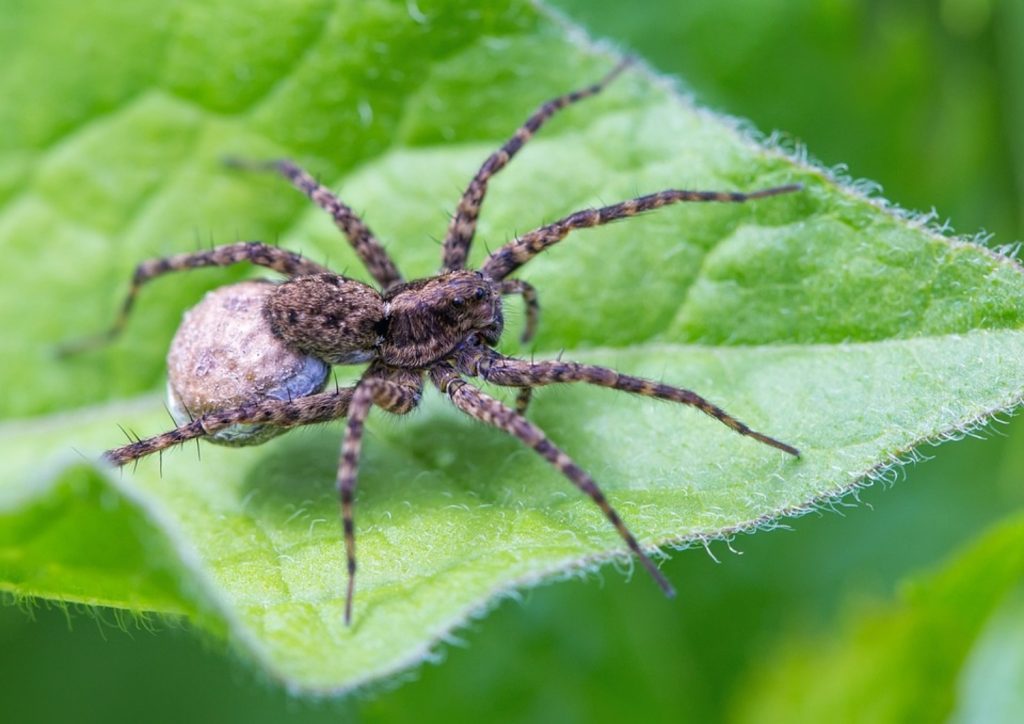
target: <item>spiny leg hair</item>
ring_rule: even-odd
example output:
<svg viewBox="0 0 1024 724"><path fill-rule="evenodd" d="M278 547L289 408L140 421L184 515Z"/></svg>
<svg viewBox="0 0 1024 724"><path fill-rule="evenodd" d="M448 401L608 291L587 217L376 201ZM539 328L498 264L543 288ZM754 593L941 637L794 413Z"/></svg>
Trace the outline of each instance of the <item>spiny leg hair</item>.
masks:
<svg viewBox="0 0 1024 724"><path fill-rule="evenodd" d="M263 162L251 162L229 157L224 162L231 167L250 170L276 171L286 178L318 206L332 216L335 224L343 233L374 279L385 289L403 281L403 277L380 241L361 218L326 187L319 183L307 172L290 160L282 159Z"/></svg>
<svg viewBox="0 0 1024 724"><path fill-rule="evenodd" d="M490 178L504 168L508 163L544 124L549 119L559 111L574 103L599 93L619 75L633 61L627 57L601 80L589 86L550 100L540 106L502 147L489 156L472 180L461 198L450 224L443 245L443 270L450 271L464 268L476 229L477 221Z"/></svg>
<svg viewBox="0 0 1024 724"><path fill-rule="evenodd" d="M494 280L501 280L545 250L562 240L573 230L598 226L679 202L743 202L802 190L802 184L791 184L748 192L734 192L667 190L643 196L600 208L581 210L514 239L490 254L481 267L482 273Z"/></svg>
<svg viewBox="0 0 1024 724"><path fill-rule="evenodd" d="M675 595L675 590L643 550L631 532L591 476L582 469L566 454L551 442L542 430L524 417L498 400L487 395L459 377L454 367L445 362L432 367L430 371L432 381L453 403L456 407L471 417L503 431L518 439L536 452L567 478L581 491L594 501L666 595L670 597Z"/></svg>
<svg viewBox="0 0 1024 724"><path fill-rule="evenodd" d="M612 369L591 365L553 360L549 361L529 362L506 357L492 349L477 345L468 346L458 361L459 370L465 374L476 375L493 384L527 389L552 384L581 382L692 406L719 421L738 433L778 449L796 457L801 456L798 449L754 430L693 391L620 373Z"/></svg>
<svg viewBox="0 0 1024 724"><path fill-rule="evenodd" d="M58 348L59 355L65 356L89 350L110 342L123 331L142 286L164 274L206 267L224 267L246 262L269 268L291 277L330 271L326 268L295 253L260 242L243 241L216 247L205 251L185 253L143 261L136 267L130 288L114 323L106 332L67 343Z"/></svg>

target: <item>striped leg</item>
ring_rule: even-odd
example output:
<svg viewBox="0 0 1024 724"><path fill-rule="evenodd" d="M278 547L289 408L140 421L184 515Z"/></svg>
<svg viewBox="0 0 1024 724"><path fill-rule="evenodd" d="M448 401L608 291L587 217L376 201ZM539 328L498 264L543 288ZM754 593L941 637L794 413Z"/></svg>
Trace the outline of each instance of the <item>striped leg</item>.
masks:
<svg viewBox="0 0 1024 724"><path fill-rule="evenodd" d="M327 188L319 183L308 173L291 161L286 159L263 162L250 162L231 158L226 161L229 165L241 169L278 171L322 209L331 215L335 224L344 234L370 273L384 289L402 281L402 276L379 240L357 214Z"/></svg>
<svg viewBox="0 0 1024 724"><path fill-rule="evenodd" d="M481 272L495 280L501 280L546 249L562 240L573 230L598 226L679 202L743 202L802 190L802 184L791 184L746 193L733 192L671 190L662 191L601 208L578 211L557 221L512 240L491 254L481 267Z"/></svg>
<svg viewBox="0 0 1024 724"><path fill-rule="evenodd" d="M529 342L535 335L539 319L539 313L540 309L536 290L531 284L519 279L507 279L501 281L499 285L499 292L503 295L509 295L518 294L522 296L526 307L526 322L520 340L524 344Z"/></svg>
<svg viewBox="0 0 1024 724"><path fill-rule="evenodd" d="M794 447L753 430L723 410L692 391L624 374L604 367L561 361L528 362L505 357L491 349L477 346L472 354L478 355L477 359L460 360L460 368L468 372L474 372L487 381L497 385L527 388L562 383L581 382L693 406L739 433L799 458L800 452Z"/></svg>
<svg viewBox="0 0 1024 724"><path fill-rule="evenodd" d="M393 413L404 414L418 405L422 389L422 379L418 374L403 370L387 371L382 368L371 368L357 384L349 407L346 431L342 444L337 483L339 493L347 564L347 584L345 610L345 624L349 625L351 621L356 565L354 514L354 499L365 419L374 404ZM390 372L391 378L372 376L377 374Z"/></svg>
<svg viewBox="0 0 1024 724"><path fill-rule="evenodd" d="M523 387L518 390L515 405L516 412L523 416L526 413L532 398L532 388L528 387Z"/></svg>
<svg viewBox="0 0 1024 724"><path fill-rule="evenodd" d="M330 421L347 415L354 388L344 388L287 401L270 400L227 410L211 412L198 417L190 423L153 437L139 440L125 446L107 451L103 457L107 462L119 467L149 455L196 438L201 438L236 424L267 424L287 428Z"/></svg>
<svg viewBox="0 0 1024 724"><path fill-rule="evenodd" d="M667 596L673 596L675 592L672 586L641 548L638 542L609 502L594 480L567 455L554 445L538 427L516 412L499 401L485 394L460 378L453 367L447 364L439 364L431 369L431 378L435 385L451 399L455 406L471 417L497 428L517 438L540 455L594 501Z"/></svg>
<svg viewBox="0 0 1024 724"><path fill-rule="evenodd" d="M477 221L490 178L502 169L543 125L549 119L559 111L576 102L597 94L619 75L632 62L628 59L622 62L600 81L594 84L551 100L540 106L501 148L488 157L470 183L459 203L455 214L450 223L443 245L443 271L455 270L464 268L476 229Z"/></svg>
<svg viewBox="0 0 1024 724"><path fill-rule="evenodd" d="M106 332L67 343L58 348L59 355L65 356L93 349L114 340L124 329L141 287L149 281L168 273L207 267L225 267L244 262L248 262L272 269L288 276L295 276L327 272L330 270L295 253L259 242L236 242L204 251L185 253L145 261L136 266L130 289L113 324Z"/></svg>

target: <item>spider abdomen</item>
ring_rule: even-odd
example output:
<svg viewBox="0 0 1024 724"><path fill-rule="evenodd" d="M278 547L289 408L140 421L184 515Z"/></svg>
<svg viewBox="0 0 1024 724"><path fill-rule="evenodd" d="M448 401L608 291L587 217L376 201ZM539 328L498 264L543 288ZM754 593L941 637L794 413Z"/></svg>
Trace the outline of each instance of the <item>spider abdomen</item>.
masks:
<svg viewBox="0 0 1024 724"><path fill-rule="evenodd" d="M296 277L277 286L265 302L264 313L275 335L292 348L334 364L352 364L370 361L376 356L385 324L384 302L379 293L367 284L332 274L314 274Z"/></svg>

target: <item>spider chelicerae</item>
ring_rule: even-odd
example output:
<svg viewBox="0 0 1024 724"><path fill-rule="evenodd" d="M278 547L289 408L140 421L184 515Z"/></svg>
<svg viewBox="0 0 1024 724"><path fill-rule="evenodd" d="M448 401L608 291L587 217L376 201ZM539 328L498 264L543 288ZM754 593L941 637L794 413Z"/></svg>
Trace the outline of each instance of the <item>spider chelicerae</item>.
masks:
<svg viewBox="0 0 1024 724"><path fill-rule="evenodd" d="M675 590L650 559L592 478L525 416L532 388L551 384L581 382L693 406L741 434L798 457L798 449L752 429L692 391L590 365L563 361L524 361L495 351L503 330L502 297L519 294L526 304L525 343L536 331L539 307L534 286L508 276L577 229L594 227L679 202L742 202L798 191L799 183L748 192L665 190L607 206L579 211L511 240L489 255L478 270L466 270L466 261L489 180L511 160L548 119L571 104L601 92L628 64L626 60L597 83L543 103L481 166L461 198L443 241L441 272L435 276L406 282L378 239L352 209L290 160L233 164L279 172L332 217L380 288L342 276L297 254L258 242L241 242L142 262L136 269L130 290L111 330L74 350L112 339L123 329L141 285L168 272L249 262L281 273L288 279L271 287L262 299L260 324L268 325L270 333L292 351L322 363L325 372L331 364L370 363L354 386L324 392L322 383L285 400L256 395L237 407L207 411L173 430L105 452L105 459L117 467L193 439L229 442L217 434L252 426L281 430L347 417L337 476L347 562L345 623L351 622L356 563L353 506L364 423L373 406L401 416L419 405L425 376L464 414L512 435L539 454L593 500L667 596ZM514 409L467 382L467 376L519 390Z"/></svg>

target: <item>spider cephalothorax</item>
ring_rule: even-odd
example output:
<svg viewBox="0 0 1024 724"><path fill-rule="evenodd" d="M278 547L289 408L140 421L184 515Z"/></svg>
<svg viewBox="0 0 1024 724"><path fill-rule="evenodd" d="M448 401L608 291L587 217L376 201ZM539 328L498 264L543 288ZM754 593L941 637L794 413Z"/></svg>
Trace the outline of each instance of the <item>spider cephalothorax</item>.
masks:
<svg viewBox="0 0 1024 724"><path fill-rule="evenodd" d="M424 367L448 357L469 334L477 333L491 344L497 344L503 328L500 292L496 283L473 271L454 270L432 277L391 287L384 294L386 312L385 321L387 335L380 348L379 359L386 364L401 367Z"/></svg>
<svg viewBox="0 0 1024 724"><path fill-rule="evenodd" d="M364 283L328 273L299 276L280 284L268 297L264 311L274 333L295 349L334 364L352 364L377 360L389 366L419 368L445 358L472 332L493 344L498 343L503 327L500 293L496 284L478 272L457 270L412 282L393 285L382 294Z"/></svg>
<svg viewBox="0 0 1024 724"><path fill-rule="evenodd" d="M504 356L494 349L503 331L502 296L521 295L527 310L524 342L534 334L539 309L535 290L529 283L507 276L574 230L601 225L678 202L699 201L739 202L797 191L798 183L745 193L667 190L604 207L580 211L518 237L491 253L477 272L464 268L489 179L503 168L547 119L564 107L601 91L626 66L624 62L599 83L544 103L509 140L486 160L465 191L444 239L440 274L406 283L382 245L352 210L291 161L233 165L276 170L333 217L380 288L347 278L291 252L257 242L239 242L204 251L151 260L138 265L130 293L113 328L97 340L110 340L122 330L140 286L154 278L172 271L249 262L283 273L288 279L269 290L258 286L245 289L249 299L259 299L261 316L246 317L247 325L266 325L265 338L282 349L276 358L296 365L301 386L252 385L234 407L202 407L196 417L163 434L108 451L105 459L118 466L195 438L228 444L259 443L283 429L348 417L337 479L341 501L348 574L345 620L350 621L356 567L353 504L363 424L372 406L402 415L418 405L425 376L463 412L518 438L551 464L598 505L632 551L668 595L675 593L607 500L595 481L524 416L532 388L557 383L582 382L694 406L740 433L796 456L797 449L753 430L692 391L626 375L607 368L562 361L526 361ZM370 363L354 387L323 391L326 364ZM520 390L514 409L466 382L466 376ZM234 379L249 380L244 368ZM235 367L252 363L235 359Z"/></svg>

